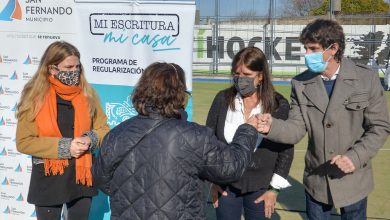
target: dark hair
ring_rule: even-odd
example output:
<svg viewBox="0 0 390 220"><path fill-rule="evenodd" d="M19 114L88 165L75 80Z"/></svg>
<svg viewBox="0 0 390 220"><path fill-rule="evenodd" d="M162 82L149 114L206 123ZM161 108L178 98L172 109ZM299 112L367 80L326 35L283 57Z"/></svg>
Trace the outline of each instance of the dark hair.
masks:
<svg viewBox="0 0 390 220"><path fill-rule="evenodd" d="M336 21L324 19L316 19L308 24L302 31L300 35L300 41L302 44L311 43L318 43L324 48L328 47L334 43L339 43L339 49L334 57L336 61L341 61L344 53L345 47L345 36L342 28Z"/></svg>
<svg viewBox="0 0 390 220"><path fill-rule="evenodd" d="M263 111L265 113L270 113L275 107L275 92L272 84L271 77L269 69L267 60L263 52L259 48L255 47L248 47L239 51L234 57L232 62L231 71L233 77L238 67L242 65L253 71L261 72L263 79L258 87L256 93L259 101L261 99ZM228 105L231 109L235 110L234 100L237 93L237 90L233 84L229 89L226 97Z"/></svg>
<svg viewBox="0 0 390 220"><path fill-rule="evenodd" d="M186 95L186 87L184 71L179 65L172 63L163 63L157 62L150 65L146 68L137 84L133 94L132 95L132 100L134 107L139 114L144 115L149 115L152 113L157 113L165 117L170 117L180 118L180 114L179 110L184 108L184 106Z"/></svg>

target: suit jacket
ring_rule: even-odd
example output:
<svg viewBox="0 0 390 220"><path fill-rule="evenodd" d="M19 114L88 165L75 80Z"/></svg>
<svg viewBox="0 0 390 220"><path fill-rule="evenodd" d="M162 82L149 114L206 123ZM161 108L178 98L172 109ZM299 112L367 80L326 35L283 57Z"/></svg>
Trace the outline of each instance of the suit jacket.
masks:
<svg viewBox="0 0 390 220"><path fill-rule="evenodd" d="M339 73L330 100L327 94L322 80L319 74L306 71L292 79L291 110L287 121L273 119L272 126L267 138L284 143L297 143L308 132L308 144L305 159L305 166L303 182L307 192L320 202L328 204L332 204L336 207L343 207L354 203L366 197L373 189L373 176L371 164L371 160L383 144L390 132L387 104L378 74L363 65L356 64L349 60L344 58L341 62ZM353 173L345 174L334 165L330 165L329 161L336 155L345 155L351 159L356 169Z"/></svg>
<svg viewBox="0 0 390 220"><path fill-rule="evenodd" d="M255 153L252 162L243 175L240 180L231 184L235 188L240 189L241 193L252 192L262 189L268 189L268 188L274 172L286 179L287 179L293 158L294 153L293 150L293 145L276 143L264 138ZM206 125L214 130L218 139L226 143L224 132L225 122L228 109L228 104L225 97L228 89L219 92L216 96L209 111L206 123ZM275 92L275 99L278 107L271 113L273 117L285 120L288 116L290 107L287 100L281 95Z"/></svg>

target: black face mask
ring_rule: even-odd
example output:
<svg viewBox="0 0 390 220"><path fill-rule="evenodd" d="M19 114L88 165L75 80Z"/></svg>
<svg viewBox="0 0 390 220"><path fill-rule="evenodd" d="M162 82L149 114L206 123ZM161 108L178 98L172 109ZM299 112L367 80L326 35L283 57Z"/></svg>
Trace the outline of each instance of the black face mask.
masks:
<svg viewBox="0 0 390 220"><path fill-rule="evenodd" d="M237 91L243 96L247 96L252 94L256 91L256 87L254 85L254 78L250 77L243 76L239 77L240 76L235 76L233 79L234 85Z"/></svg>

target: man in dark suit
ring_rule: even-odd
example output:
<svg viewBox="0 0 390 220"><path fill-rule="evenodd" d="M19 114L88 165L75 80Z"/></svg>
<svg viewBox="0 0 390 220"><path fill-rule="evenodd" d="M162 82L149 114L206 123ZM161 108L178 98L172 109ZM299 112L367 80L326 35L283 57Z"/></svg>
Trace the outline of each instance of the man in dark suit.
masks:
<svg viewBox="0 0 390 220"><path fill-rule="evenodd" d="M371 165L371 160L383 144L390 132L387 104L378 74L363 65L353 63L352 61L343 57L345 46L345 38L342 27L336 22L331 20L317 19L306 26L299 37L306 51L305 60L308 69L292 79L291 110L287 121L276 119L267 114L259 116L260 131L266 134L267 138L273 141L284 143L294 144L298 142L308 133L308 146L305 161L304 177L303 181L306 192L306 208L309 219L330 219L332 207L341 208L341 219L366 220L367 198L368 194L373 190L373 173Z"/></svg>

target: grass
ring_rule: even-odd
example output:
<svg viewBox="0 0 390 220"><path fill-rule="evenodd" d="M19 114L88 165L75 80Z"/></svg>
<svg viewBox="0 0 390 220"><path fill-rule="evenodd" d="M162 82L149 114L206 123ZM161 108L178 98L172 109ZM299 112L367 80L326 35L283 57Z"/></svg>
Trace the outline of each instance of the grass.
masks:
<svg viewBox="0 0 390 220"><path fill-rule="evenodd" d="M297 72L283 71L275 71L275 69L272 73L273 76L280 76L289 77L297 75ZM210 70L206 69L193 69L192 73L202 75L212 75L214 74L210 73ZM219 69L216 75L223 76L230 76L231 72L230 73L230 69L226 70L227 69Z"/></svg>
<svg viewBox="0 0 390 220"><path fill-rule="evenodd" d="M302 183L303 170L304 166L304 157L306 148L307 138L306 137L295 145L295 150L293 163L290 171L289 180L292 186L282 191L278 198L277 210L271 219L284 219L291 220L306 219L305 210L305 202L304 191ZM368 197L368 208L367 219L390 219L390 159L390 139L388 138L383 147L374 158L373 162L375 189ZM229 86L228 84L224 83L200 82L193 82L193 121L201 124L205 124L208 111L213 100L217 92ZM275 85L276 90L288 98L290 97L290 91L291 87L288 85ZM211 206L207 208L208 219L214 219L214 212ZM386 92L387 104L390 110L390 92ZM333 219L340 219L335 209Z"/></svg>
<svg viewBox="0 0 390 220"><path fill-rule="evenodd" d="M217 73L217 74L210 73L210 70L208 69L193 69L193 73L199 75L207 75L226 76L230 76L230 69L226 70L227 69L219 69ZM274 70L273 69L272 74L274 77L292 77L300 73L301 72L289 71L281 71ZM384 73L382 70L378 70L378 75L383 78L384 77Z"/></svg>

